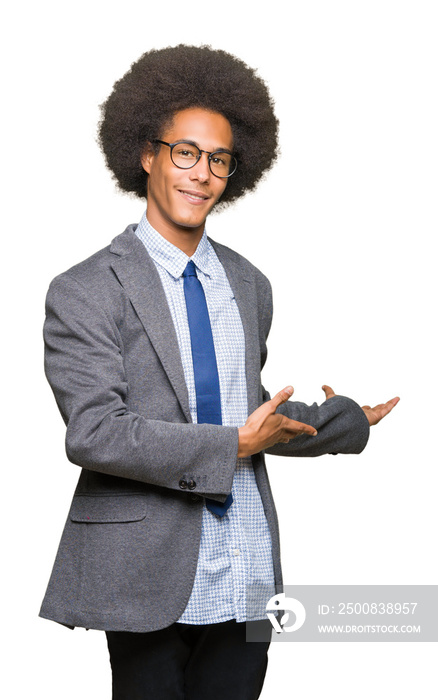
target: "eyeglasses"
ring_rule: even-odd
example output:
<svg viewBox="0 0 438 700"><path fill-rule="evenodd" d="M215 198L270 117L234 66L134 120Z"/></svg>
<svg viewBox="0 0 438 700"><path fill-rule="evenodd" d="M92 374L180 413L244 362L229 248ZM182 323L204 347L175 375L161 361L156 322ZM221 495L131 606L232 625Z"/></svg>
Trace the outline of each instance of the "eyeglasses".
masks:
<svg viewBox="0 0 438 700"><path fill-rule="evenodd" d="M205 152L208 156L208 162L211 173L215 176L221 178L227 178L234 174L237 168L237 160L235 156L229 152L224 150L218 150L214 152L208 152L199 148L196 144L188 141L179 141L172 143L168 143L158 139L152 141L170 147L170 156L173 163L176 167L183 169L189 169L195 166Z"/></svg>

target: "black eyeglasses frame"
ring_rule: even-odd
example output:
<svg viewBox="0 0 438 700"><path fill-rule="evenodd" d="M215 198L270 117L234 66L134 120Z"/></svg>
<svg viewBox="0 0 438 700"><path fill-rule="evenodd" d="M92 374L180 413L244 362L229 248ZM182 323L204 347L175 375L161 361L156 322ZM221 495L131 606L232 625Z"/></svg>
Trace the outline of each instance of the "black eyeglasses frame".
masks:
<svg viewBox="0 0 438 700"><path fill-rule="evenodd" d="M191 169L198 163L203 153L208 154L208 163L210 171L214 176L223 179L227 179L235 173L238 165L236 156L228 150L224 149L220 149L213 152L209 152L198 147L194 142L184 139L171 143L169 143L159 139L153 139L151 143L157 143L168 146L170 149L170 156L173 164L180 169ZM180 144L187 144L192 146L197 149L199 153L194 163L186 167L176 164L173 159L173 148ZM213 172L211 165L211 161L215 154L225 153L233 157L234 163L234 168L227 176L220 176Z"/></svg>

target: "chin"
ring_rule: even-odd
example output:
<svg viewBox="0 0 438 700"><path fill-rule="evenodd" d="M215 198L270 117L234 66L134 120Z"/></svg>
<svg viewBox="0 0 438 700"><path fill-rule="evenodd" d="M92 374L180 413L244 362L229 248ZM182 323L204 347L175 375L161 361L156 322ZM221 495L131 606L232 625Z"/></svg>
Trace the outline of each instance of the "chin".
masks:
<svg viewBox="0 0 438 700"><path fill-rule="evenodd" d="M204 216L196 216L196 217L189 215L174 218L174 223L178 226L185 228L194 229L198 228L205 225L206 217L207 219L207 214Z"/></svg>

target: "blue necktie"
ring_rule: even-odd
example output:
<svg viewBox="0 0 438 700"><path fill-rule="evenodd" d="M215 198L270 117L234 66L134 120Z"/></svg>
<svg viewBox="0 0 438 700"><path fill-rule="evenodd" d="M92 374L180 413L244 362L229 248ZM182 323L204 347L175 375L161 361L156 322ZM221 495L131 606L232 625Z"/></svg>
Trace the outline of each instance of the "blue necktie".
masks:
<svg viewBox="0 0 438 700"><path fill-rule="evenodd" d="M204 292L201 284L197 277L195 265L190 259L183 273L184 283L184 288L191 342L197 406L197 422L222 425L219 379L210 320ZM222 517L234 500L230 493L223 504L207 498L206 502L207 508L217 516Z"/></svg>

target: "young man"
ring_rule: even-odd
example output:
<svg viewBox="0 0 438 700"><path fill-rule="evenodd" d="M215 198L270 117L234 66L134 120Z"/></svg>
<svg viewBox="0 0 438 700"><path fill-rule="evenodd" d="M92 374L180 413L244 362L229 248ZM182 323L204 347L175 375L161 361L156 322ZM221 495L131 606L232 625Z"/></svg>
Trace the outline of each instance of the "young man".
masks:
<svg viewBox="0 0 438 700"><path fill-rule="evenodd" d="M323 386L327 400L319 407L288 401L294 390L288 386L271 400L260 382L272 312L270 285L266 277L239 254L206 238L205 221L213 207L226 205L253 188L277 156L277 122L266 86L244 63L223 51L180 46L145 54L117 84L104 106L99 139L108 163L122 189L147 198L147 211L137 226L130 226L106 248L55 279L49 288L45 328L46 372L67 427L66 446L69 459L82 469L40 615L64 624L106 630L113 675L113 699L135 700L139 698L203 700L221 698L251 700L259 697L266 669L270 624L261 608L249 621L245 604L247 585L281 586L278 525L262 452L295 456L361 452L367 442L369 429L391 410L397 399L375 408L363 407ZM263 627L266 642L245 643L246 624Z"/></svg>

